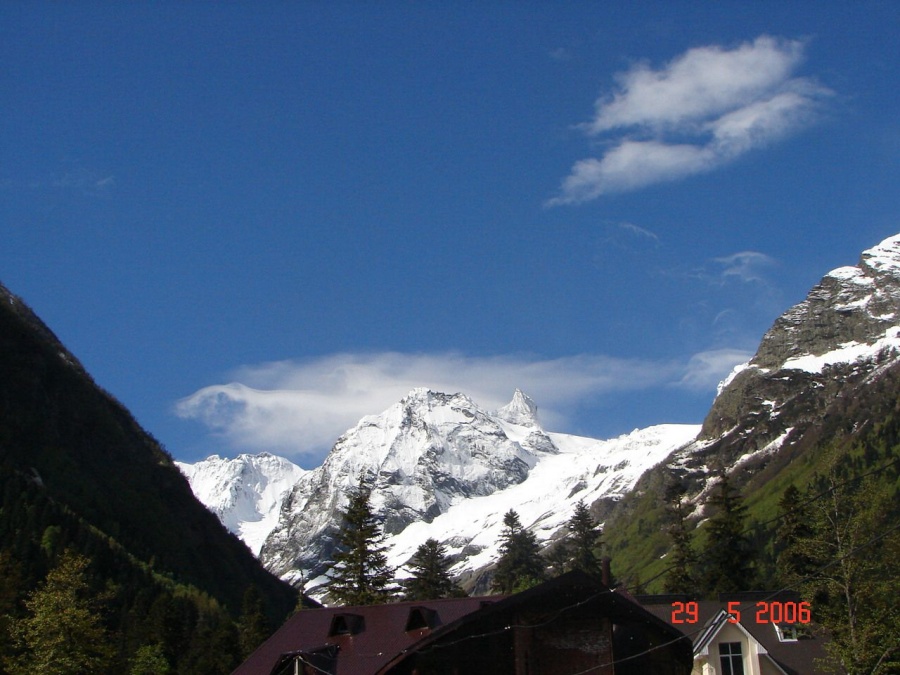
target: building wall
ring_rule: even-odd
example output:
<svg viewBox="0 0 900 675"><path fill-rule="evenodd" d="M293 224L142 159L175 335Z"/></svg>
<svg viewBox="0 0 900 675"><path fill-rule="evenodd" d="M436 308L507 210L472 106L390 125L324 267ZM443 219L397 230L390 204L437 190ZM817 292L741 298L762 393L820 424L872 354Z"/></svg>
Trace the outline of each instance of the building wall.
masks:
<svg viewBox="0 0 900 675"><path fill-rule="evenodd" d="M759 650L760 644L736 625L726 623L721 629L708 647L708 655L699 655L695 660L692 675L722 675L720 663L720 644L739 642L741 646L741 651L745 675L781 675L779 671L766 656L760 657Z"/></svg>

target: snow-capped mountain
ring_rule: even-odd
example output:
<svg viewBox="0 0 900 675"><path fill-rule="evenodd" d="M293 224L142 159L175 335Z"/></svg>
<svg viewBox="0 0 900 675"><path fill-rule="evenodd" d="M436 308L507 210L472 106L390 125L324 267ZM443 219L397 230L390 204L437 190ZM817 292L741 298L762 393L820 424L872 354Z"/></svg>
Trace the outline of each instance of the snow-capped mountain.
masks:
<svg viewBox="0 0 900 675"><path fill-rule="evenodd" d="M176 462L177 466L187 478L196 497L219 517L220 521L233 533L239 536L257 557L265 539L276 525L281 506L287 494L306 472L285 458L264 453L257 455L243 454L233 459L226 459L215 455L194 464Z"/></svg>
<svg viewBox="0 0 900 675"><path fill-rule="evenodd" d="M638 431L617 439L605 441L543 431L539 424L536 404L518 389L510 403L494 413L484 410L464 394L447 394L417 388L381 414L365 417L339 439L321 466L299 476L281 504L278 521L258 553L268 569L297 584L315 580L327 567L349 491L364 477L372 487L372 505L383 521L390 564L399 568L410 559L416 548L430 536L444 543L455 558L454 573L471 577L495 559L504 512L514 508L528 527L545 543L564 525L578 501L616 500L626 493L644 471L696 436L699 425L666 425ZM235 519L228 525L246 540L247 533L257 531L241 520L237 503L258 504L253 486L235 478L234 464L226 470L228 460L214 458L184 470L196 486L213 486L217 479L209 477L218 469L228 479L218 479L230 496L216 502L217 488L197 495L217 512ZM244 455L234 463L249 463L253 459ZM247 509L255 518L258 510Z"/></svg>
<svg viewBox="0 0 900 675"><path fill-rule="evenodd" d="M314 585L329 561L347 493L364 477L372 487L372 503L384 523L391 565L400 568L428 536L443 541L456 560L454 572L471 582L495 559L503 514L512 508L543 543L560 531L579 499L611 514L612 523L635 509L614 506L620 498L659 500L661 487L677 480L686 490L687 498L702 507L712 468L726 468L744 485L788 465L840 411L835 405L870 391L882 374L900 371L900 238L897 234L863 253L858 266L837 268L812 289L806 299L783 314L763 338L754 359L736 369L723 384L702 426L666 425L636 431L617 439L604 441L548 432L540 426L534 401L518 390L509 404L494 412L485 411L463 394L443 394L419 388L381 414L364 418L338 440L322 466L300 475L285 496L277 520L258 553L268 569L296 584ZM237 519L231 529L240 533L252 531ZM854 428L867 421L853 418ZM659 529L649 520L650 533Z"/></svg>
<svg viewBox="0 0 900 675"><path fill-rule="evenodd" d="M809 431L819 428L833 403L876 381L881 373L900 363L900 235L896 235L863 252L857 266L840 267L828 273L803 300L780 316L763 338L755 356L747 363L737 367L721 386L698 438L674 456L669 465L698 479L707 475L711 464L747 469L751 474L759 471L780 452L798 444Z"/></svg>

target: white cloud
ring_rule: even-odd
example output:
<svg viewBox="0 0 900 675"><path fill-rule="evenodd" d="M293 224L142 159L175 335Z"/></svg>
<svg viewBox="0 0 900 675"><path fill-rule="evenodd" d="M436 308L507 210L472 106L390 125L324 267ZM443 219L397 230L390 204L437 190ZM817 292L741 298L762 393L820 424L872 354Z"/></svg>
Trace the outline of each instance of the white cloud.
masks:
<svg viewBox="0 0 900 675"><path fill-rule="evenodd" d="M272 451L289 455L304 455L309 459L320 459L341 434L356 424L363 416L382 412L415 387L428 387L442 392L464 392L484 408L495 409L507 403L516 387L523 389L538 402L542 424L550 430L564 431L568 418L588 399L617 392L645 390L681 383L696 389L705 381L696 373L702 370L693 359L687 363L619 359L605 356L583 355L552 359L541 359L518 356L472 357L456 353L430 354L405 354L391 352L367 354L337 354L304 361L281 361L240 368L232 374L233 382L205 387L176 403L177 415L202 422L229 447L240 451ZM713 392L717 381L707 385ZM716 369L707 364L705 373Z"/></svg>
<svg viewBox="0 0 900 675"><path fill-rule="evenodd" d="M714 259L715 262L722 266L721 276L725 279L735 278L743 282L766 282L763 270L776 264L775 259L762 253L751 251L744 251L727 256Z"/></svg>
<svg viewBox="0 0 900 675"><path fill-rule="evenodd" d="M657 141L630 141L626 140L605 154L601 160L591 158L578 161L567 178L563 182L560 197L550 200L550 205L588 201L607 193L628 191L655 183L672 180L688 173L698 173L713 167L716 162L716 155L710 149L684 144L668 144Z"/></svg>
<svg viewBox="0 0 900 675"><path fill-rule="evenodd" d="M594 120L582 127L592 137L602 136L610 148L602 157L577 161L563 182L558 196L547 203L553 205L584 202L609 193L628 191L714 169L751 150L777 140L809 124L821 100L832 92L807 78L791 77L803 58L804 43L763 36L730 50L717 46L693 48L656 71L642 63L617 76L618 90L597 100Z"/></svg>
<svg viewBox="0 0 900 675"><path fill-rule="evenodd" d="M681 387L696 391L715 390L718 384L728 376L735 366L747 362L752 358L753 354L745 350L729 349L719 349L698 353L691 357L688 363L683 376L677 384Z"/></svg>
<svg viewBox="0 0 900 675"><path fill-rule="evenodd" d="M625 221L614 224L619 228L618 229L641 239L652 241L655 246L660 246L660 240L658 235L644 228L629 222Z"/></svg>

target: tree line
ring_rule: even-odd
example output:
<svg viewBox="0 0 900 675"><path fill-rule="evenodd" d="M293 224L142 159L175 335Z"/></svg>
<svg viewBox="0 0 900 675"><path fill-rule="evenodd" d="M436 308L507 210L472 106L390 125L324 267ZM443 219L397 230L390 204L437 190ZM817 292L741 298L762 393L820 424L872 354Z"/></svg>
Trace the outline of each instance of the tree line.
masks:
<svg viewBox="0 0 900 675"><path fill-rule="evenodd" d="M237 577L233 582L244 585L243 602L235 612L207 593L155 569L153 561L145 564L128 553L121 545L48 496L42 486L6 466L0 472L0 673L48 672L60 675L113 672L140 675L192 674L221 675L229 673L270 634L273 624L258 588Z"/></svg>
<svg viewBox="0 0 900 675"><path fill-rule="evenodd" d="M825 450L824 466L802 489L790 483L780 497L773 536L761 544L756 532L761 528L747 525L747 507L726 473L720 476L706 505L710 517L701 529L705 536L703 548L697 552L687 518L688 507L677 487L667 495L669 550L666 558L670 561L664 582L664 591L713 598L719 594L753 589L794 590L811 606L812 621L829 636L826 648L833 666L845 675L883 675L900 672L900 511L897 496L900 479L900 460L896 456L873 469L869 460L893 453L874 453L863 443L848 450L835 445ZM774 561L774 568L765 568L765 556Z"/></svg>
<svg viewBox="0 0 900 675"><path fill-rule="evenodd" d="M342 526L337 536L337 546L326 587L329 597L339 604L348 605L378 604L401 600L425 600L466 596L465 591L453 580L450 570L454 562L442 543L431 537L419 546L407 565L410 577L400 580L395 579L395 571L388 566L382 528L370 502L371 489L361 480L342 515ZM583 502L579 502L567 524L568 535L551 548L551 555L543 556L534 534L523 525L517 512L511 509L504 516L499 542L499 557L494 567L491 588L494 593L510 594L532 587L551 577L577 568L599 579L602 574L602 530Z"/></svg>

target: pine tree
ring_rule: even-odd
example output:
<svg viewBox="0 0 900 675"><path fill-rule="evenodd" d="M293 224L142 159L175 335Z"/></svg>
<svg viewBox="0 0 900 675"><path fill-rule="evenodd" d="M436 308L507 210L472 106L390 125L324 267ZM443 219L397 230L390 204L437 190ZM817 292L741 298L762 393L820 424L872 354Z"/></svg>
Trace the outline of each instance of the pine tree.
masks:
<svg viewBox="0 0 900 675"><path fill-rule="evenodd" d="M695 593L697 586L695 569L697 564L697 558L692 546L691 535L687 528L685 508L684 504L679 496L675 501L667 505L667 512L671 522L666 529L671 545L667 559L669 569L664 581L664 593Z"/></svg>
<svg viewBox="0 0 900 675"><path fill-rule="evenodd" d="M780 585L787 588L794 587L812 573L817 565L809 553L808 541L813 534L812 515L799 489L792 484L784 492L779 502L780 521L774 540L774 550L776 558L776 577Z"/></svg>
<svg viewBox="0 0 900 675"><path fill-rule="evenodd" d="M500 554L493 577L492 588L496 593L509 594L520 591L540 583L545 577L545 568L535 536L522 526L517 511L511 510L504 515L504 529L501 535Z"/></svg>
<svg viewBox="0 0 900 675"><path fill-rule="evenodd" d="M465 595L461 588L453 581L449 573L449 569L452 563L443 544L430 537L426 542L420 545L410 561L410 567L413 575L405 584L406 589L405 598L409 600L427 600L452 597L460 597Z"/></svg>
<svg viewBox="0 0 900 675"><path fill-rule="evenodd" d="M567 545L570 556L568 568L572 570L580 570L598 579L602 579L602 565L600 555L602 544L602 530L591 514L589 509L582 500L577 503L573 514L566 525L570 535Z"/></svg>
<svg viewBox="0 0 900 675"><path fill-rule="evenodd" d="M709 597L716 594L750 590L753 583L752 552L748 536L745 532L745 523L747 510L737 489L733 487L727 474L723 471L719 481L707 503L714 511L706 526L708 532L701 583L704 591Z"/></svg>
<svg viewBox="0 0 900 675"><path fill-rule="evenodd" d="M372 510L370 502L370 491L362 478L358 487L350 497L349 503L343 514L343 525L338 535L337 551L334 557L334 564L329 572L328 592L344 605L380 604L390 601L392 595L388 588L394 574L387 564L382 529Z"/></svg>
<svg viewBox="0 0 900 675"><path fill-rule="evenodd" d="M264 613L262 597L258 589L254 584L247 588L242 599L242 606L241 615L237 624L240 646L241 658L245 659L268 637L270 633Z"/></svg>
<svg viewBox="0 0 900 675"><path fill-rule="evenodd" d="M44 583L24 602L28 613L13 625L13 635L23 652L17 657L14 672L52 673L59 675L104 672L111 664L112 652L107 635L92 599L86 577L89 559L66 549L61 555L57 564L48 574Z"/></svg>

